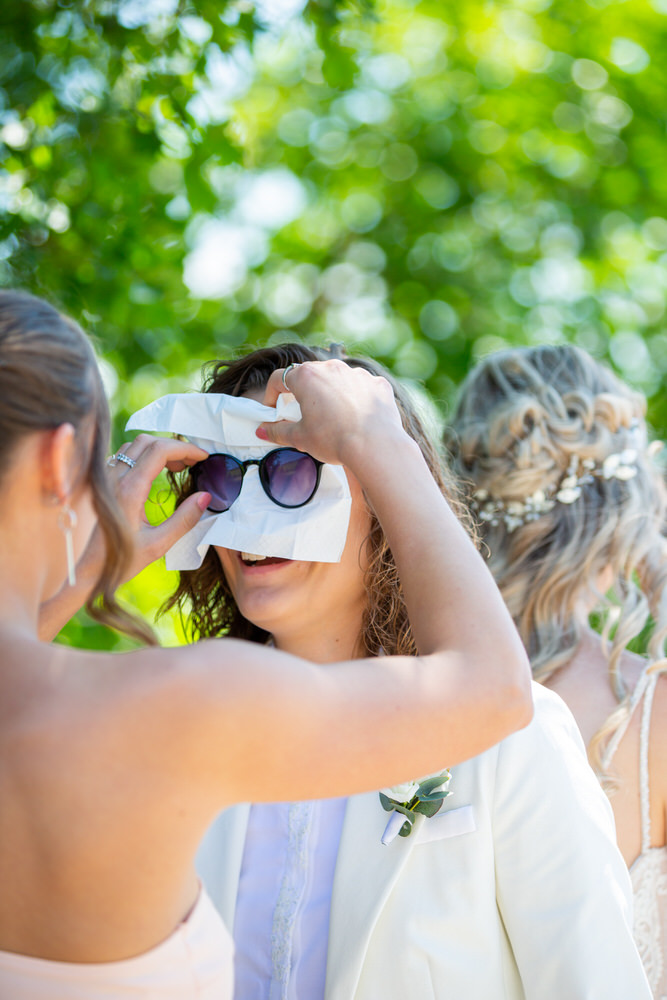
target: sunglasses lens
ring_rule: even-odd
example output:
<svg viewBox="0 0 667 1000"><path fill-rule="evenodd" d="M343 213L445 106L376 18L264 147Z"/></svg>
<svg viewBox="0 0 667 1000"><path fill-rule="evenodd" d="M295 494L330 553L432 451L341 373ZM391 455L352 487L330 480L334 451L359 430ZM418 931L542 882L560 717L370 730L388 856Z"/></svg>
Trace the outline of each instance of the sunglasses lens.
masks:
<svg viewBox="0 0 667 1000"><path fill-rule="evenodd" d="M286 507L296 507L304 505L312 498L318 483L318 463L308 454L289 448L282 448L268 454L264 461L263 476L264 484L272 499L277 503Z"/></svg>
<svg viewBox="0 0 667 1000"><path fill-rule="evenodd" d="M243 466L231 456L225 455L212 455L197 467L196 482L197 489L211 493L208 509L217 512L226 511L240 495L243 479Z"/></svg>

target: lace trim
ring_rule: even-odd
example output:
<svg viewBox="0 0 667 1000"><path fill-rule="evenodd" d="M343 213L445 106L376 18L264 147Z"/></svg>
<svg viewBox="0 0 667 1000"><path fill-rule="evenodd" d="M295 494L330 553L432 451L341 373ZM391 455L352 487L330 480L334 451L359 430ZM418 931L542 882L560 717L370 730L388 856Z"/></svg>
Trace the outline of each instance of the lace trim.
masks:
<svg viewBox="0 0 667 1000"><path fill-rule="evenodd" d="M313 817L314 802L291 802L288 807L288 842L285 869L274 913L271 937L272 980L269 996L270 1000L289 1000L289 989L292 967L293 939L297 915L307 882L309 853L308 846Z"/></svg>
<svg viewBox="0 0 667 1000"><path fill-rule="evenodd" d="M633 933L644 967L655 1000L667 1000L667 970L664 965L667 952L667 847L651 847L649 760L650 730L653 700L659 675L662 671L649 668L641 676L630 701L629 711L624 723L615 734L605 755L604 768L609 765L640 701L644 697L640 727L639 774L641 851L630 869L634 901Z"/></svg>
<svg viewBox="0 0 667 1000"><path fill-rule="evenodd" d="M657 847L641 853L632 866L630 871L633 888L634 902L633 932L652 992L656 1000L667 1000L667 971L665 967L665 949L667 945L667 878L667 847Z"/></svg>

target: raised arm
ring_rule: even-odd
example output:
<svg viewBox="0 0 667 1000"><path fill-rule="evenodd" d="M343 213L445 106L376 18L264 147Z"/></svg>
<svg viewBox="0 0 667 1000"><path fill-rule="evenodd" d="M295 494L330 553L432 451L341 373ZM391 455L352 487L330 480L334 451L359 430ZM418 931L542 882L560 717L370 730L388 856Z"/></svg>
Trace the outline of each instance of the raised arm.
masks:
<svg viewBox="0 0 667 1000"><path fill-rule="evenodd" d="M226 801L321 797L375 788L454 764L475 755L529 722L532 714L529 668L526 655L490 574L434 482L417 446L402 429L390 386L384 380L334 361L305 364L289 373L289 385L301 403L302 421L264 426L267 439L307 451L326 462L346 465L359 479L384 528L395 556L421 656L352 661L322 668L273 649L231 640L208 642L174 653L174 668L165 678L162 698L167 716L172 706L170 758L218 797L223 782ZM283 373L277 372L268 385L266 403L275 401ZM153 720L162 715L155 700Z"/></svg>
<svg viewBox="0 0 667 1000"><path fill-rule="evenodd" d="M528 722L530 671L524 649L489 571L439 490L415 441L403 430L389 383L360 369L350 370L343 362L300 365L289 373L289 385L299 397L303 415L301 423L266 424L264 429L269 439L310 451L323 460L345 465L359 480L388 538L398 568L413 631L421 654L447 654L449 671L459 673L460 694L474 699L476 727L482 735L488 725L489 744L496 742L522 723L504 728L501 720L505 711ZM275 372L268 385L266 402L271 405L283 387L282 372ZM451 660L458 653L458 669Z"/></svg>

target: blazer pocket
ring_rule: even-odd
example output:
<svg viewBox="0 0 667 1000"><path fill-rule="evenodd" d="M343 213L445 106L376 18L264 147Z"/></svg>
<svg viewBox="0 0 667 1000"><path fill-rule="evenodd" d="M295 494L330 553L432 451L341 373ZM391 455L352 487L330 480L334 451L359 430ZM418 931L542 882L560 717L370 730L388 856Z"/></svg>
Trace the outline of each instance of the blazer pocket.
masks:
<svg viewBox="0 0 667 1000"><path fill-rule="evenodd" d="M416 837L416 843L426 843L438 840L442 840L473 832L477 829L472 805L467 805L453 810L441 811L434 816L426 819L414 833Z"/></svg>

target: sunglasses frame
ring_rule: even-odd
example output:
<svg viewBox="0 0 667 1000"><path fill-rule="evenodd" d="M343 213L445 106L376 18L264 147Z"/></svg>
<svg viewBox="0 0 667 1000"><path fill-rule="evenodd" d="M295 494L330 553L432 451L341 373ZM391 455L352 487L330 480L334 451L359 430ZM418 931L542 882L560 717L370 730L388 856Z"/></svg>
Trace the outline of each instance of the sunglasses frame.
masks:
<svg viewBox="0 0 667 1000"><path fill-rule="evenodd" d="M244 478L248 467L255 465L258 469L260 483L265 493L271 502L284 509L294 510L304 506L312 500L319 487L322 467L325 464L308 453L302 452L295 448L287 446L272 449L259 459L248 459L243 461L227 453L212 453L205 459L193 466L189 471L195 485L198 489L198 478L208 460L213 458L220 457L232 460L242 470L241 487L237 496L228 507L221 511L215 510L209 506L207 510L218 514L227 512L240 497ZM315 484L309 497L301 503L292 505L282 503L273 497L269 489L268 474L266 470L266 462L274 453L287 451L306 456L315 464L316 473Z"/></svg>

